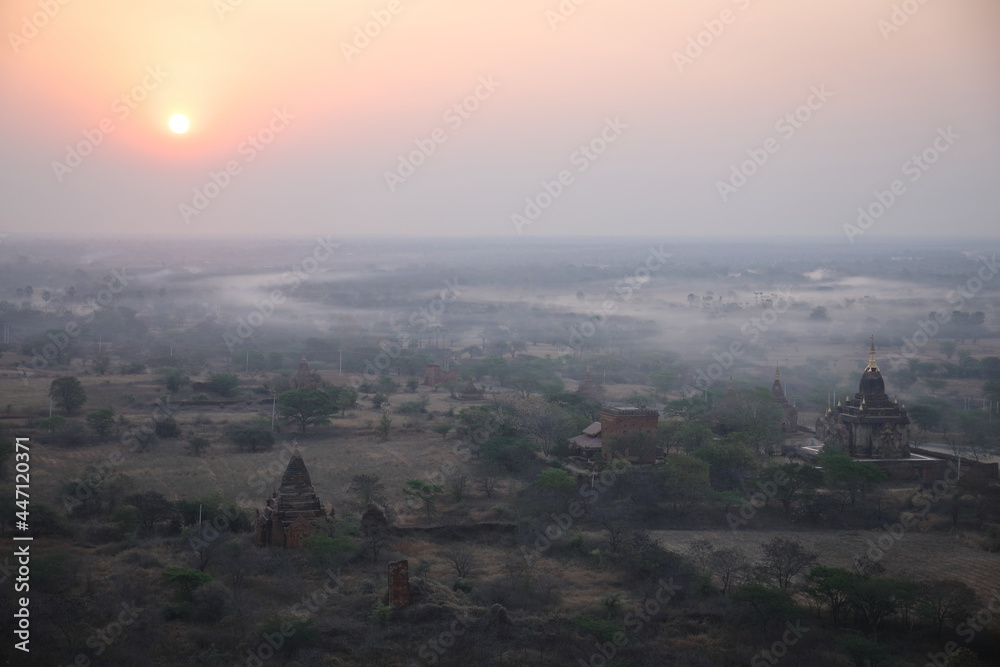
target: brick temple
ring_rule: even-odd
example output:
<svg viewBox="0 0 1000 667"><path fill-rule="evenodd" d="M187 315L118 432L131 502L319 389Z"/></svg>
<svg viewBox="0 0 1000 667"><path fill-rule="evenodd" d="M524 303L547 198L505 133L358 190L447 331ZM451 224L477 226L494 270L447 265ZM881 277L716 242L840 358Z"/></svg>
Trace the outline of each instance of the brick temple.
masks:
<svg viewBox="0 0 1000 667"><path fill-rule="evenodd" d="M300 453L296 447L283 475L279 488L275 490L267 501L263 512L257 512L255 527L255 542L257 546L280 546L288 548L302 548L306 537L314 532L313 520L324 517L325 511L314 490L310 477Z"/></svg>

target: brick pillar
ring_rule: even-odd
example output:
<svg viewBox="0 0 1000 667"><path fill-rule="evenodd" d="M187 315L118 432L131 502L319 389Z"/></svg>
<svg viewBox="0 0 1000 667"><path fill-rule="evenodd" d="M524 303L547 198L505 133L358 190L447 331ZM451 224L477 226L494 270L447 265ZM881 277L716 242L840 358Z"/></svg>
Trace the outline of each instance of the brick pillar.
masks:
<svg viewBox="0 0 1000 667"><path fill-rule="evenodd" d="M411 601L408 572L408 560L401 560L388 563L390 597L390 605L394 608L408 607Z"/></svg>

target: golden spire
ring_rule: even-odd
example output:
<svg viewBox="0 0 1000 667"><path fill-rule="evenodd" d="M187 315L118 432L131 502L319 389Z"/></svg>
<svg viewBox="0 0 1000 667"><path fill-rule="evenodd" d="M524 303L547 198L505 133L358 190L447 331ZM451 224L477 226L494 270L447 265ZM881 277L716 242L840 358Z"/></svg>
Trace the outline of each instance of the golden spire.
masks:
<svg viewBox="0 0 1000 667"><path fill-rule="evenodd" d="M775 380L780 380L780 368L778 367L776 367L775 376Z"/></svg>
<svg viewBox="0 0 1000 667"><path fill-rule="evenodd" d="M874 336L872 335L870 350L870 356L867 368L865 369L868 370L877 371L878 369L876 362L875 355Z"/></svg>

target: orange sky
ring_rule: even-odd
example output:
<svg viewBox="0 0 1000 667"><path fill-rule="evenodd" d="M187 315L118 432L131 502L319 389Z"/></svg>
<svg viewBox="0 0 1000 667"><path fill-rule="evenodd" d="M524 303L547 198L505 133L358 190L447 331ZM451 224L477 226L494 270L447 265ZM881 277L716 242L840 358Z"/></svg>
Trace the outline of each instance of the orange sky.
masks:
<svg viewBox="0 0 1000 667"><path fill-rule="evenodd" d="M875 235L995 233L1000 126L1000 6L990 0L928 2L891 33L885 31L896 3L877 0L663 2L659 0L588 1L557 21L555 12L573 2L423 0L371 2L239 0L63 0L5 0L0 9L4 43L0 49L0 164L7 202L0 225L6 231L141 231L184 234L265 232L502 235L518 233L511 220L562 170L572 171L573 182L522 234L835 234L895 179L907 180L907 192L868 233ZM939 128L950 125L961 137L922 178L912 183L901 174L905 160L931 145ZM721 197L719 184L767 138L779 138L780 148L730 197ZM585 172L574 167L571 156L616 116L629 127ZM386 173L439 127L447 136L395 190L387 186ZM834 93L791 138L777 132L775 122L807 101L814 85ZM178 210L232 161L239 167L218 197L188 219ZM482 76L498 84L457 127L445 120L447 110L474 93ZM102 141L70 171L56 167L89 133ZM166 120L177 111L189 115L192 130L181 137L169 132ZM260 151L245 142L270 126L283 126ZM367 25L374 37L346 48ZM688 47L695 57L678 67L678 60Z"/></svg>

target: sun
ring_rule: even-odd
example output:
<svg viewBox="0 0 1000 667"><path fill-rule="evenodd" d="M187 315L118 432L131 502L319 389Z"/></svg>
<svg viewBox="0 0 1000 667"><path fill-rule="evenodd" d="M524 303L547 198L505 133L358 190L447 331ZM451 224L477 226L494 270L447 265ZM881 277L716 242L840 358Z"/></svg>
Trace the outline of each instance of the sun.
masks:
<svg viewBox="0 0 1000 667"><path fill-rule="evenodd" d="M171 131L177 134L184 134L189 128L189 120L184 114L174 114L169 120L168 124Z"/></svg>

